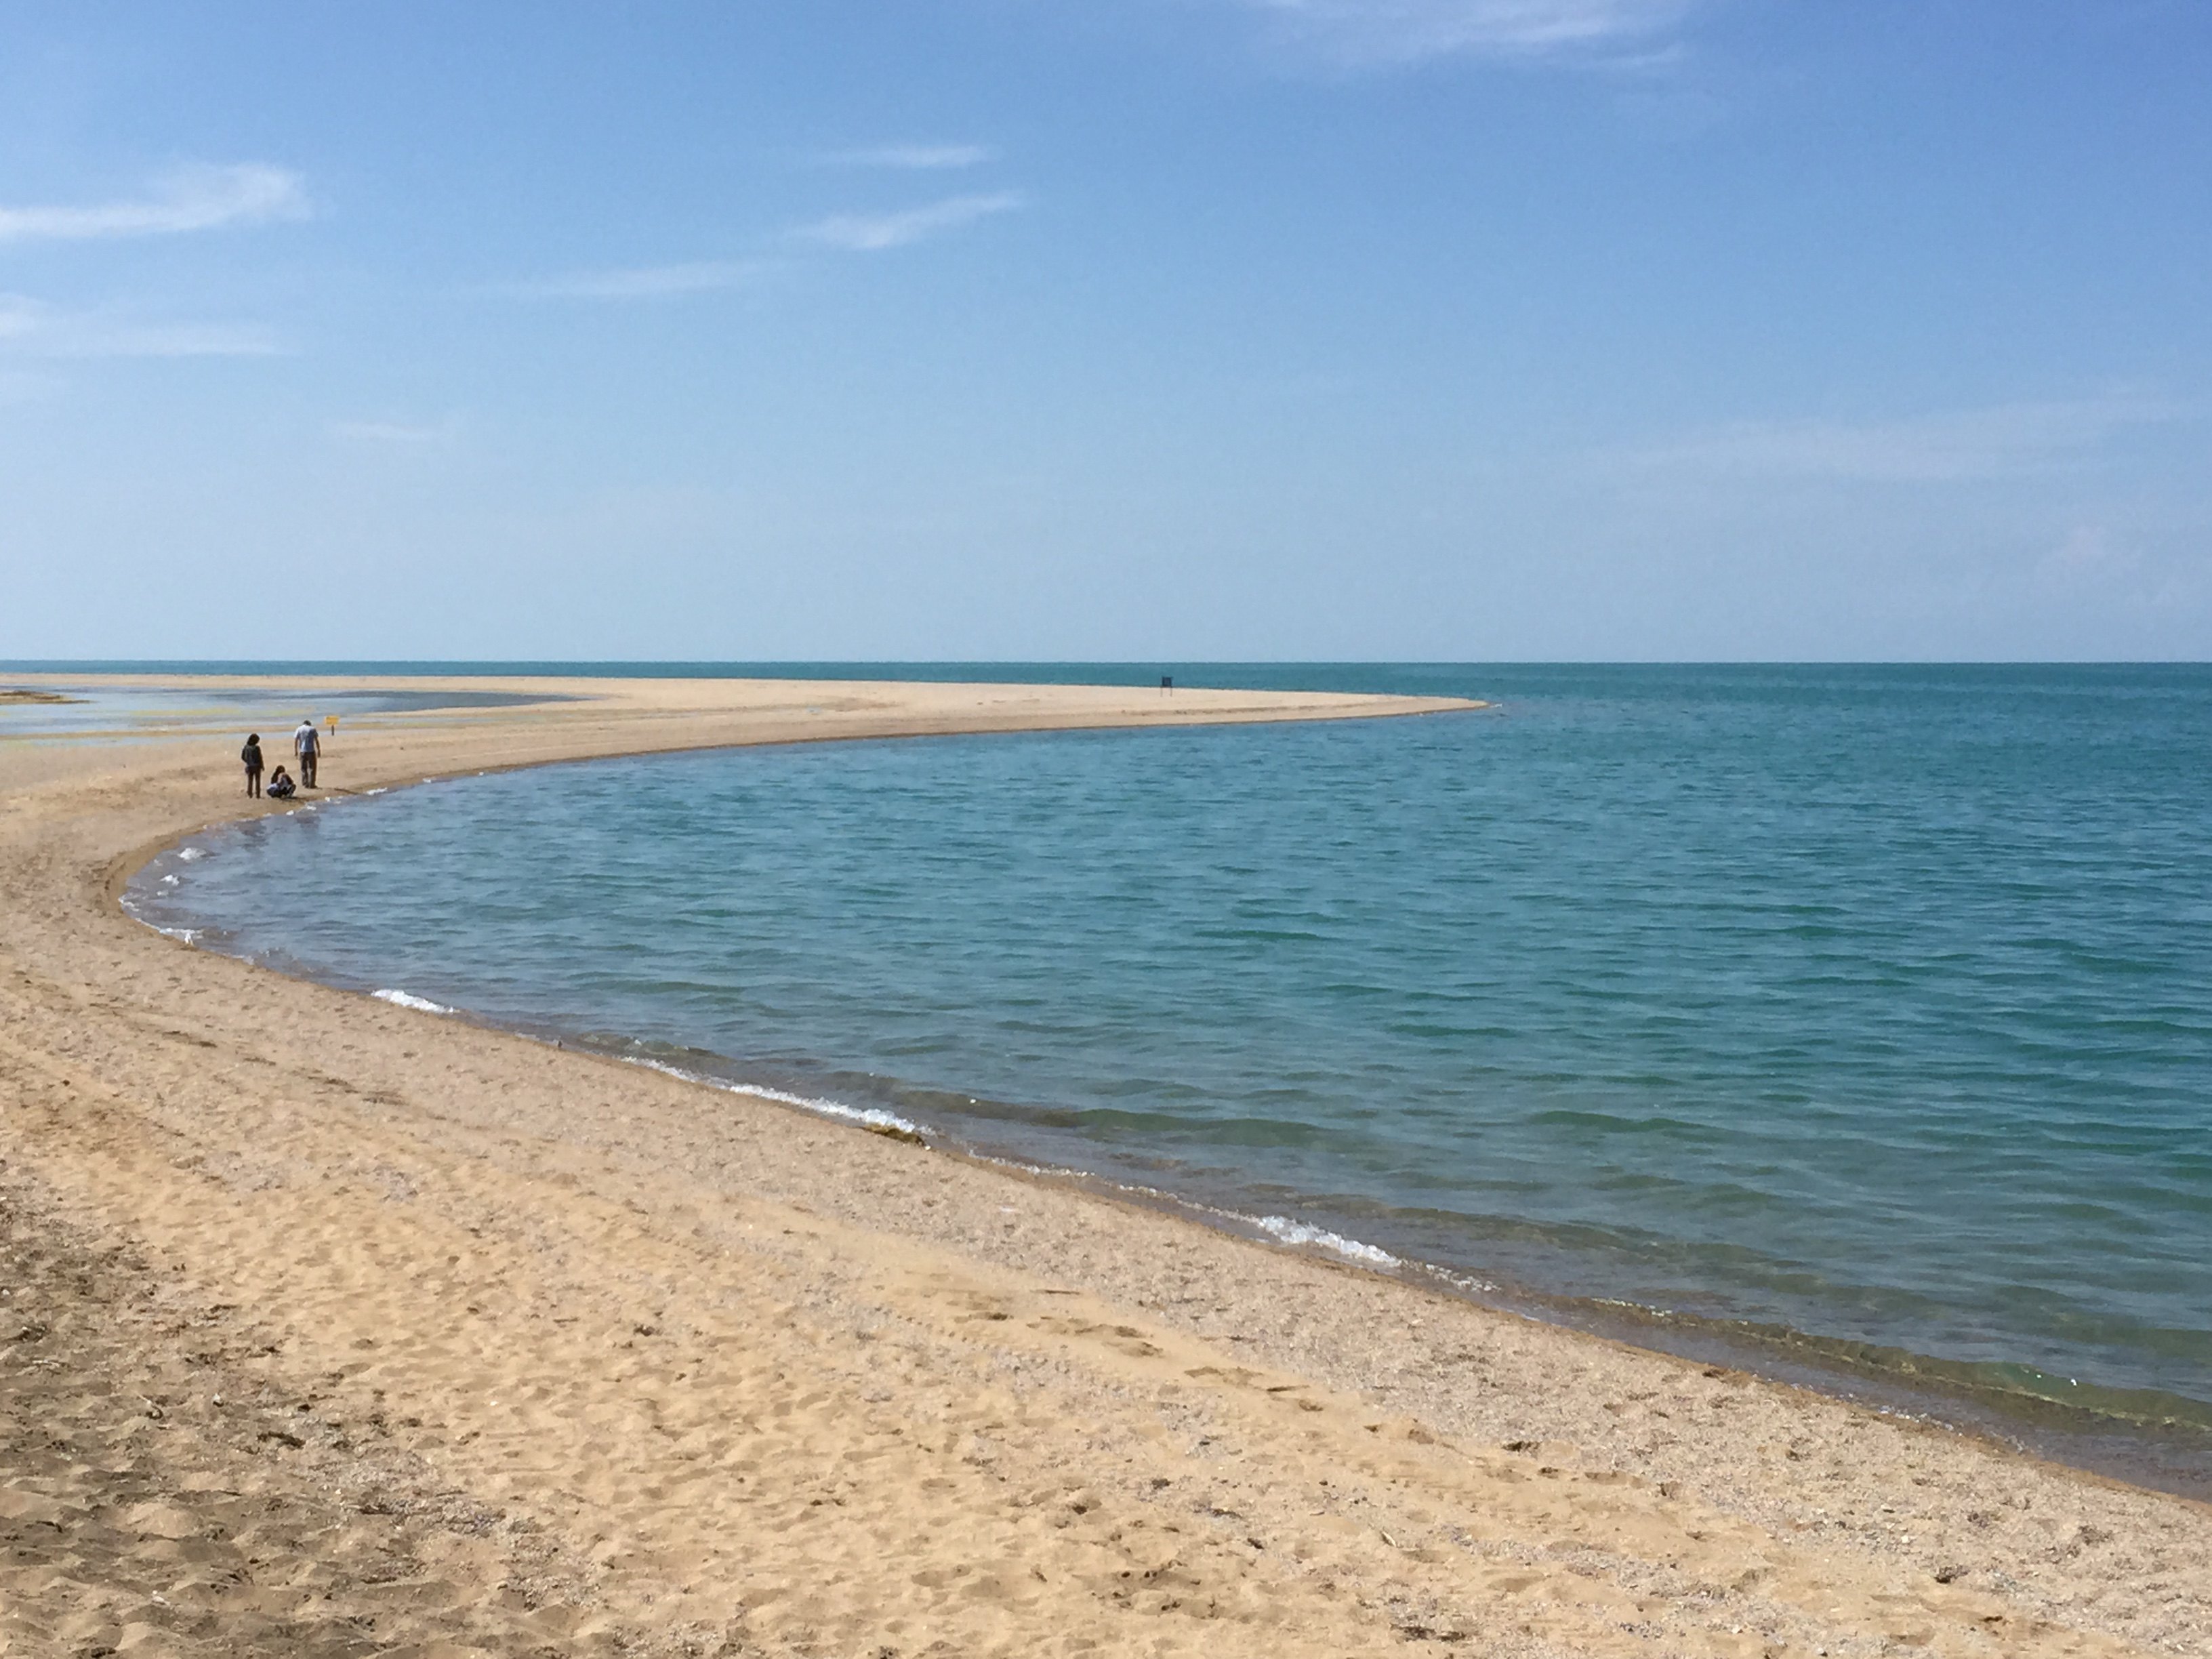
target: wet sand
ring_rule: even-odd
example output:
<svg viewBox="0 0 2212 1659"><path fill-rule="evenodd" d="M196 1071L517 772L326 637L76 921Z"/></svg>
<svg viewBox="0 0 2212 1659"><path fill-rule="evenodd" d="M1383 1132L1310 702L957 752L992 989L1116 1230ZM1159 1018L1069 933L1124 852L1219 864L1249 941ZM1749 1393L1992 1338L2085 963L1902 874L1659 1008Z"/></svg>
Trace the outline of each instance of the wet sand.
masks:
<svg viewBox="0 0 2212 1659"><path fill-rule="evenodd" d="M1984 1440L1454 1301L1412 1285L601 1059L269 974L154 935L117 908L128 872L162 843L246 809L229 740L0 744L0 1652L1015 1654L1975 1655L2212 1652L2212 1509L2039 1462ZM817 738L1420 712L1434 705L1285 694L784 682L485 682L582 700L533 708L349 719L323 775L344 790L592 755Z"/></svg>

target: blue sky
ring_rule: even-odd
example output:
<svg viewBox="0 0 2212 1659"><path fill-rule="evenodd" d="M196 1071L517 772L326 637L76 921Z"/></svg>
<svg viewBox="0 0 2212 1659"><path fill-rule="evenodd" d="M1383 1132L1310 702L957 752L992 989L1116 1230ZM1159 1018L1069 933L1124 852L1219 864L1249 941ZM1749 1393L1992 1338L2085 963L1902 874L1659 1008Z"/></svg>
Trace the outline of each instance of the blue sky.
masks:
<svg viewBox="0 0 2212 1659"><path fill-rule="evenodd" d="M1113 0L118 6L75 0L0 10L0 656L1133 659L2204 658L2212 647L2212 17L2199 0Z"/></svg>

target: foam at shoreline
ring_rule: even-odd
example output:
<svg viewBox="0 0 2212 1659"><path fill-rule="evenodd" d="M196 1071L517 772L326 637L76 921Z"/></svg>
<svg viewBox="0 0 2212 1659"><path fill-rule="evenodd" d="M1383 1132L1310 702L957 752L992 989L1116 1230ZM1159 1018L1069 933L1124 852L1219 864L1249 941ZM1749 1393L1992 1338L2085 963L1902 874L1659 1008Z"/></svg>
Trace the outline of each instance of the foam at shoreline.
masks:
<svg viewBox="0 0 2212 1659"><path fill-rule="evenodd" d="M452 1008L397 988L380 988L369 993L372 997L402 1007L438 1015L447 1015L456 1012Z"/></svg>
<svg viewBox="0 0 2212 1659"><path fill-rule="evenodd" d="M888 1111L870 1108L858 1108L830 1099L800 1095L769 1087L728 1080L681 1068L660 1060L633 1055L621 1055L624 1063L638 1066L685 1081L729 1093L755 1097L802 1109L816 1115L878 1130L891 1130L922 1139L931 1133L921 1125Z"/></svg>

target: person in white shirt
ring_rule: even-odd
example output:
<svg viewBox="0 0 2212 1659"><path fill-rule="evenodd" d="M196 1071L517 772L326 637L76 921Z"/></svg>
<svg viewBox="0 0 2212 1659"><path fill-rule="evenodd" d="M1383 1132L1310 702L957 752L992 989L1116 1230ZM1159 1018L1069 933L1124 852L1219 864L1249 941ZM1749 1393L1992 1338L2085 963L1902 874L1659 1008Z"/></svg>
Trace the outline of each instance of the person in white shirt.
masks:
<svg viewBox="0 0 2212 1659"><path fill-rule="evenodd" d="M299 784L303 787L311 789L317 787L316 777L320 741L318 732L311 718L305 718L294 733L294 747L300 768Z"/></svg>

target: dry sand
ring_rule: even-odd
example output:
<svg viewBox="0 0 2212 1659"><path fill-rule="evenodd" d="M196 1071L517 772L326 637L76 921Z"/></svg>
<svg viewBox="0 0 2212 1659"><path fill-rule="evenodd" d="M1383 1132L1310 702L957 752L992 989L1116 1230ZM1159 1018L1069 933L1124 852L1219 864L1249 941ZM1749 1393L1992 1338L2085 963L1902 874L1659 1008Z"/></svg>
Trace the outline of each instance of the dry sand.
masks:
<svg viewBox="0 0 2212 1659"><path fill-rule="evenodd" d="M0 745L0 1653L465 1653L1322 1656L1403 1650L1515 1656L2212 1653L2212 1510L2038 1462L1972 1437L1458 1303L1424 1290L597 1058L264 973L152 934L117 908L123 878L159 844L242 811L231 738ZM817 737L1416 712L1421 706L1257 694L743 682L538 684L586 700L542 708L349 720L324 780L348 790L586 755Z"/></svg>

